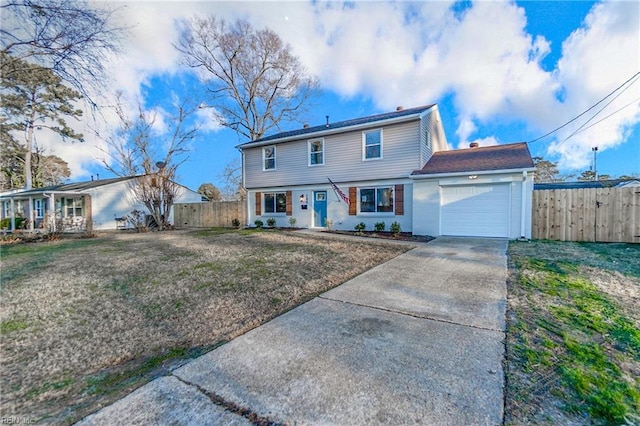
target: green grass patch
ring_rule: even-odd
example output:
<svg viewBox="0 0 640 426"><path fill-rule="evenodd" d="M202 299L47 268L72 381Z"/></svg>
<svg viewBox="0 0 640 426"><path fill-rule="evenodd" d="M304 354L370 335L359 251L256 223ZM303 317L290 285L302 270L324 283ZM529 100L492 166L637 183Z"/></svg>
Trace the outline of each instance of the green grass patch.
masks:
<svg viewBox="0 0 640 426"><path fill-rule="evenodd" d="M183 347L177 347L170 349L159 355L147 358L140 362L134 362L130 365L125 367L120 371L103 373L99 375L93 376L87 379L87 391L91 394L109 394L120 390L127 387L146 380L148 375L166 363L172 361L186 358L189 354L188 349Z"/></svg>
<svg viewBox="0 0 640 426"><path fill-rule="evenodd" d="M28 328L28 323L25 319L16 318L10 319L0 322L0 334L3 335L8 334L12 332L24 330Z"/></svg>
<svg viewBox="0 0 640 426"><path fill-rule="evenodd" d="M61 390L75 383L75 379L71 378L64 378L57 381L52 382L48 382L41 386L28 392L25 396L25 398L29 399L37 397L47 392Z"/></svg>
<svg viewBox="0 0 640 426"><path fill-rule="evenodd" d="M621 260L639 253L629 245L589 244L535 242L528 246L512 242L509 253L516 272L512 298L516 298L525 305L518 305L508 327L512 355L510 370L519 370L533 378L538 370L554 371L557 376L543 392L561 399L565 410L569 415L586 416L597 424L623 424L640 420L640 380L624 370L625 366L640 363L640 331L612 296L603 292L585 276L580 273L580 265L585 263L604 270L625 273L627 268L619 265ZM507 392L515 401L527 400L526 393L514 396L512 389ZM570 244L570 249L562 250L562 244Z"/></svg>

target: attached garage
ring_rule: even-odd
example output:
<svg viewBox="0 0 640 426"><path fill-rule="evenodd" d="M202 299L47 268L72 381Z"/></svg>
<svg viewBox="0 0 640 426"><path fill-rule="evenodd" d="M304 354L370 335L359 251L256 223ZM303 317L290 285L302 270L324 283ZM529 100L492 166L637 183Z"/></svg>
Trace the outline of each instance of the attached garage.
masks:
<svg viewBox="0 0 640 426"><path fill-rule="evenodd" d="M437 152L422 169L412 174L414 195L413 216L413 233L437 236L456 236L514 238L531 237L531 203L533 184L533 163L526 144L510 144L489 147Z"/></svg>
<svg viewBox="0 0 640 426"><path fill-rule="evenodd" d="M441 193L440 217L441 223L441 235L458 236L508 237L510 220L510 185L506 183L499 184L464 185L454 186L442 186Z"/></svg>

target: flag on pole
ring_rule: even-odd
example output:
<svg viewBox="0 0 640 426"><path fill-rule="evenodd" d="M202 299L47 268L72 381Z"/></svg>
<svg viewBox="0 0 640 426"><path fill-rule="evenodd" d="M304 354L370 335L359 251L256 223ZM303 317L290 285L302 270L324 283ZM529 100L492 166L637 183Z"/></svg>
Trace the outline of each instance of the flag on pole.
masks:
<svg viewBox="0 0 640 426"><path fill-rule="evenodd" d="M340 198L348 205L350 205L350 200L348 196L343 193L331 179L327 177L332 187L332 188L338 197L340 200Z"/></svg>

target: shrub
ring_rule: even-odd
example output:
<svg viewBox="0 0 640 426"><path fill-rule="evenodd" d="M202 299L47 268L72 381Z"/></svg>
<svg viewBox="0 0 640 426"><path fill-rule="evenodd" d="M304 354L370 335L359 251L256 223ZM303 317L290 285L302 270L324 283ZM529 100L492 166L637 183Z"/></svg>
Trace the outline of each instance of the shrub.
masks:
<svg viewBox="0 0 640 426"><path fill-rule="evenodd" d="M378 222L374 224L374 227L375 231L379 232L383 232L385 230L386 226L385 222Z"/></svg>
<svg viewBox="0 0 640 426"><path fill-rule="evenodd" d="M358 232L363 232L366 228L366 224L363 222L358 223L360 224L355 225L354 229Z"/></svg>
<svg viewBox="0 0 640 426"><path fill-rule="evenodd" d="M239 228L240 226L240 220L236 218L235 217L232 221L232 226L236 228Z"/></svg>
<svg viewBox="0 0 640 426"><path fill-rule="evenodd" d="M22 229L26 223L26 219L21 217L16 217L14 222L15 226L14 229ZM11 218L7 217L8 218L3 218L0 222L0 228L3 229L11 229Z"/></svg>
<svg viewBox="0 0 640 426"><path fill-rule="evenodd" d="M267 221L267 225L270 227L275 227L276 223L276 219L274 218L268 218Z"/></svg>
<svg viewBox="0 0 640 426"><path fill-rule="evenodd" d="M262 220L258 219L254 221L255 226L260 229L261 228L263 228L264 224Z"/></svg>
<svg viewBox="0 0 640 426"><path fill-rule="evenodd" d="M390 229L390 231L396 236L400 234L401 230L401 225L396 221L395 221L391 224Z"/></svg>
<svg viewBox="0 0 640 426"><path fill-rule="evenodd" d="M144 232L148 231L149 227L147 223L147 220L145 212L140 210L132 210L129 215L125 216L126 219L130 227L134 228L138 232Z"/></svg>
<svg viewBox="0 0 640 426"><path fill-rule="evenodd" d="M289 220L290 227L294 227L297 221L295 217L290 217Z"/></svg>

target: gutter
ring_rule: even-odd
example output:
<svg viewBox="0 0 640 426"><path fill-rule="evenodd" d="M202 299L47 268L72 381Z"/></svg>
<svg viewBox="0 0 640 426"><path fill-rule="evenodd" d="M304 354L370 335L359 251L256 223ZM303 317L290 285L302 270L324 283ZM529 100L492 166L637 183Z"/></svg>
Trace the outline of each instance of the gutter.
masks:
<svg viewBox="0 0 640 426"><path fill-rule="evenodd" d="M474 175L506 174L518 173L527 172L531 172L535 171L535 168L517 168L515 169L498 169L494 170L474 171L473 170L458 172L443 173L427 174L412 174L408 177L415 180L426 179L432 179L444 177L456 177Z"/></svg>

